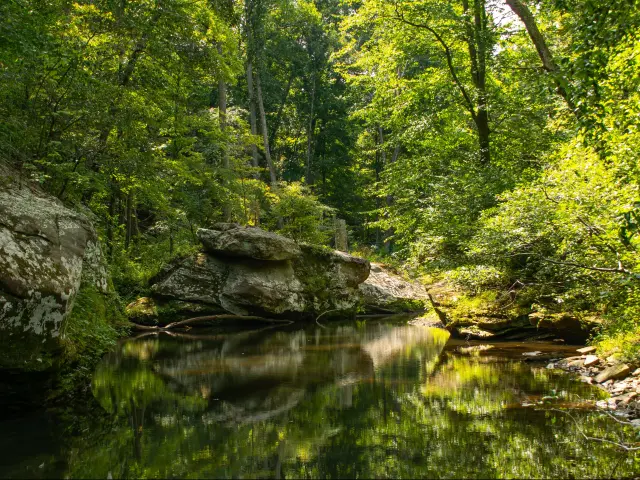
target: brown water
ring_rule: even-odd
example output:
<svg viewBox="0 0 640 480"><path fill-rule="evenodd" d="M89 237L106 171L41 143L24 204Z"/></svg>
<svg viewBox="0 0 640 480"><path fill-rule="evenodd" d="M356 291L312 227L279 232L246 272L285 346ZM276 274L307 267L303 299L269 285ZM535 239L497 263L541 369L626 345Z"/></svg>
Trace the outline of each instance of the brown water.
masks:
<svg viewBox="0 0 640 480"><path fill-rule="evenodd" d="M146 335L125 341L96 368L91 388L99 406L94 410L78 408L75 415L36 414L2 423L0 477L122 478L173 477L379 478L542 477L570 478L628 476L640 471L640 457L603 442L585 440L582 434L614 441L637 441L635 431L593 410L593 401L602 398L602 392L566 374L546 369L545 365L523 361L522 352L538 349L560 357L570 351L555 344L514 344L486 345L449 342L446 332L389 321L369 319L361 322L259 329L234 333L220 329L181 335Z"/></svg>

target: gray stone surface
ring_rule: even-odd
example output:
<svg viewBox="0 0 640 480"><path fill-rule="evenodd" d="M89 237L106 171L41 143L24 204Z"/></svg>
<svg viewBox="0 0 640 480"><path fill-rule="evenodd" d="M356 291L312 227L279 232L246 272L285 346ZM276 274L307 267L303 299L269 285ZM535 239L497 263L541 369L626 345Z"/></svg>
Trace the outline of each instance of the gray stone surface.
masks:
<svg viewBox="0 0 640 480"><path fill-rule="evenodd" d="M285 237L253 227L243 227L233 224L216 224L213 229L198 229L197 235L203 245L204 250L209 253L272 261L287 260L298 257L301 253L300 249L294 241Z"/></svg>
<svg viewBox="0 0 640 480"><path fill-rule="evenodd" d="M427 304L428 300L428 295L424 287L414 282L408 281L393 273L382 265L374 263L371 266L371 271L369 276L364 283L359 285L359 290L366 308L372 312L377 310L382 311L401 312L405 311L420 310L423 305Z"/></svg>
<svg viewBox="0 0 640 480"><path fill-rule="evenodd" d="M25 184L21 185L6 175L0 181L0 338L4 354L0 356L0 368L24 368L38 370L51 366L46 355L55 350L64 331L65 319L70 311L82 281L93 285L104 294L107 290L107 274L96 233L88 219L83 215L66 208L61 202Z"/></svg>
<svg viewBox="0 0 640 480"><path fill-rule="evenodd" d="M630 367L625 364L619 364L621 365L616 365L606 368L596 376L595 380L599 383L603 383L609 380L613 380L617 379L622 378L628 375L630 371Z"/></svg>
<svg viewBox="0 0 640 480"><path fill-rule="evenodd" d="M153 282L152 289L154 295L218 306L229 312L239 315L253 315L297 318L314 316L329 310L344 311L354 310L360 300L357 287L368 277L370 265L368 261L326 248L308 245L299 245L287 238L255 228L238 228L225 223L219 230L199 230L199 236L205 245L208 241L221 242L220 235L228 234L237 240L227 242L229 249L217 250L207 246L205 251L166 266ZM260 240L250 246L239 247L239 238ZM275 245L283 245L284 253L275 251ZM256 256L267 257L259 260Z"/></svg>

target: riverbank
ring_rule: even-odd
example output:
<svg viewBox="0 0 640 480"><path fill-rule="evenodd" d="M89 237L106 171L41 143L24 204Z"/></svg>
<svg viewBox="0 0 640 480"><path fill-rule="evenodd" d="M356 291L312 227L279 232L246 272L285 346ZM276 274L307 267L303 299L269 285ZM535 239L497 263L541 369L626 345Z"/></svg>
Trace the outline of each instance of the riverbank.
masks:
<svg viewBox="0 0 640 480"><path fill-rule="evenodd" d="M577 350L578 355L565 358L555 361L551 359L546 368L552 369L556 368L579 375L581 381L598 387L610 394L611 398L595 403L598 408L612 411L621 416L627 417L635 426L640 427L640 368L636 365L615 362L614 360L602 359L595 355L595 347L586 347Z"/></svg>

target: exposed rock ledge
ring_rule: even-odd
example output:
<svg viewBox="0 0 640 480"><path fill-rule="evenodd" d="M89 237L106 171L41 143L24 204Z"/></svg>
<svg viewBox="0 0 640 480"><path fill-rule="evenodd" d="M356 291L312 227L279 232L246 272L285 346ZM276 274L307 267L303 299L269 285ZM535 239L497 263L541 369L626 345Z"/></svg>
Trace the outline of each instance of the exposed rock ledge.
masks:
<svg viewBox="0 0 640 480"><path fill-rule="evenodd" d="M103 262L96 232L86 217L65 207L62 203L27 184L20 185L12 179L12 173L0 165L0 349L0 368L35 370L43 370L51 366L65 329L65 323L81 285L89 285L104 294L107 290L107 273Z"/></svg>
<svg viewBox="0 0 640 480"><path fill-rule="evenodd" d="M177 259L164 267L152 281L151 292L158 302L139 300L127 307L131 318L149 323L148 319L163 311L155 305L169 305L172 311L190 312L195 304L210 312L227 312L237 315L249 315L298 319L313 318L326 312L338 313L355 312L362 303L367 304L369 312L399 312L422 308L427 293L419 287L385 271L380 265L373 264L373 269L366 260L324 247L296 243L282 236L253 227L243 227L236 224L221 223L214 225L212 229L199 229L197 234L203 245L203 251L189 257Z"/></svg>

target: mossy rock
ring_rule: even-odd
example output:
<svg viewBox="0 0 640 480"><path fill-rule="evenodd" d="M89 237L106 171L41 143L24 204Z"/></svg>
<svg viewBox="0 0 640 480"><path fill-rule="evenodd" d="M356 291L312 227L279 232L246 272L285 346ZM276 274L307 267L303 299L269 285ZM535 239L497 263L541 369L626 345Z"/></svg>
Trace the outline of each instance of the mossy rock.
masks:
<svg viewBox="0 0 640 480"><path fill-rule="evenodd" d="M530 324L540 329L549 330L555 333L566 341L581 344L585 343L599 324L595 318L590 317L586 317L568 312L560 312L554 313L542 311L531 313L529 317Z"/></svg>
<svg viewBox="0 0 640 480"><path fill-rule="evenodd" d="M158 310L155 300L149 297L142 297L130 303L125 308L125 314L129 320L135 323L145 325L157 325Z"/></svg>

